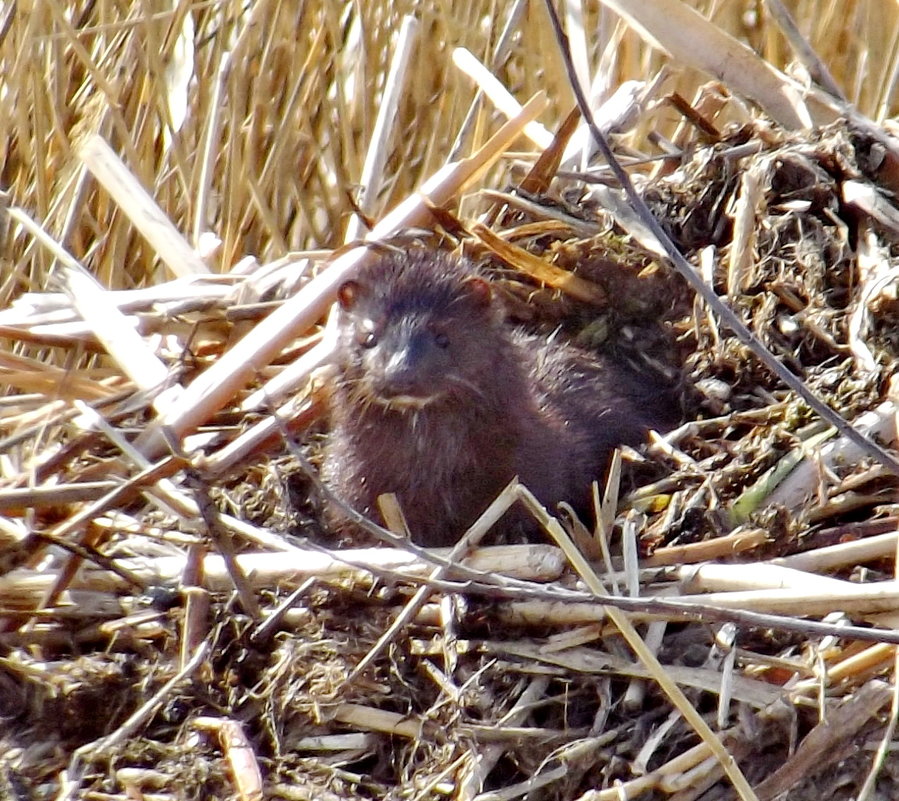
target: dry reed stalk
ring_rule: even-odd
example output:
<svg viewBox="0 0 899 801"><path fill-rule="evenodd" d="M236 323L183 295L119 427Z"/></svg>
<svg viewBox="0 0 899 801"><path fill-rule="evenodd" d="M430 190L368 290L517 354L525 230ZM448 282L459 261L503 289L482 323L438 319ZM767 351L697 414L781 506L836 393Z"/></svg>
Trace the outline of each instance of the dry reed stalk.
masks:
<svg viewBox="0 0 899 801"><path fill-rule="evenodd" d="M747 801L755 797L750 786L731 755L716 736L707 723L669 675L638 633L627 615L614 607L608 607L604 610L639 660L645 667L649 676L655 681L697 734L709 747L741 798ZM521 498L531 512L564 551L572 566L598 598L608 594L593 569L586 561L555 518L549 515L532 494L524 487L519 487Z"/></svg>
<svg viewBox="0 0 899 801"><path fill-rule="evenodd" d="M310 577L322 578L388 572L411 577L425 576L432 568L412 554L394 549L345 549L333 554L312 550L292 548L278 553L250 553L237 555L236 560L256 588L261 589L286 583L296 583ZM549 582L560 577L563 566L558 551L550 546L525 546L509 545L476 550L460 562L473 570L501 574L523 580ZM120 567L144 586L175 584L187 567L187 556L149 558L120 560ZM0 578L0 604L45 590L54 582L53 575L45 571L20 573ZM102 570L82 571L72 585L73 589L110 592L127 588L122 579ZM227 591L232 584L222 556L210 554L204 557L202 564L203 583L207 589L218 592Z"/></svg>
<svg viewBox="0 0 899 801"><path fill-rule="evenodd" d="M811 573L819 573L848 565L860 564L885 558L895 553L899 534L889 533L815 549L801 553L775 559L772 563Z"/></svg>
<svg viewBox="0 0 899 801"><path fill-rule="evenodd" d="M188 622L178 630L161 611L126 609L139 601L136 590L112 570L84 569L74 576L77 560L91 556L87 550L57 551L58 547L97 544L109 567L132 568L142 583L163 572L167 581L193 576L187 565L195 558L202 537L156 527L150 505L130 508L131 518L106 509L144 491L177 512L165 526L189 526L199 508L178 475L168 485L159 479L175 465L157 465L116 491L117 475L141 469L146 463L129 451L126 429L145 426L147 402L129 408L119 405L122 389L150 388L183 364L159 343L171 339L181 347L198 345L199 367L216 381L193 380L194 399L167 418L183 433L208 420L232 397L243 410L262 409L295 386L328 355L328 344L296 346L293 351L304 353L292 375L287 369L249 398L241 392L246 376L228 358L235 352L259 373L268 362L259 349L231 350L225 358L218 355L253 326L252 319L227 316L239 298L292 295L310 277L320 285L328 280L314 267L362 229L351 196L361 180L371 192L360 204L370 219L383 219L450 159L478 148L497 124L493 108L452 64L455 47L490 69L480 80L510 88L519 99L544 90L553 100L542 122L549 131L571 110L571 90L551 38L542 4L507 0L461 4L426 4L416 8L420 33L410 58L417 68L409 71L391 113L396 132L389 138L376 124L386 76L397 47L401 16L398 6L384 2L346 6L314 0L310 3L182 4L163 10L148 5L50 1L0 9L0 180L0 335L7 337L0 359L0 380L16 394L0 402L2 508L15 516L0 521L3 540L0 597L8 629L1 637L5 651L1 681L21 677L9 667L39 651L49 656L28 674L29 692L52 680L55 692L88 682L61 674L75 661L66 658L72 642L82 645L80 670L109 649L121 648L146 658L147 675L170 675L178 650L183 667L206 636L225 646L212 661L226 663L228 648L237 643L212 622L226 606L197 587L186 589ZM791 124L802 122L804 101L813 115L831 116L835 106L813 90L801 101L791 94L804 78L784 78L784 69L795 56L762 4L756 4L753 19L741 5L702 0L683 5L664 0L639 5L619 0L604 5L569 2L564 5L578 80L600 103L616 85L628 79L648 83L650 76L664 76L666 90L692 99L712 129L723 133L732 120L753 126L759 121L750 107L725 92L741 88ZM473 796L494 755L519 740L532 744L545 736L557 736L562 727L502 728L502 681L509 671L495 670L488 660L463 665L462 659L479 647L443 621L442 642L394 641L411 668L402 685L387 683L378 663L358 686L373 693L360 704L339 706L338 718L348 725L415 738L419 733L464 738L463 755L441 763L424 780L428 788L461 775L466 798ZM850 114L864 132L882 135L884 131L858 115L882 121L895 111L893 87L899 61L894 36L899 11L875 0L792 0L786 4L813 49L832 72L838 85L859 108ZM893 556L895 536L886 536L786 558L778 564L795 569L787 573L764 563L749 569L730 565L703 567L696 572L697 587L731 589L788 584L794 591L721 592L692 598L699 605L717 603L721 609L744 604L818 614L840 607L871 615L871 609L887 609L876 621L889 623L895 618L892 582L853 585L813 573ZM570 682L575 693L598 695L606 674L665 682L665 669L647 655L649 670L620 662L609 663L592 674L603 640L611 634L604 611L592 605L566 607L537 601L492 607L478 623L511 625L504 609L549 628L526 649L514 636L489 643L503 659L525 660L524 670L545 670ZM277 534L226 515L222 524L250 550L276 549L276 555L238 554L248 578L273 587L288 576L316 576L318 594L337 593L340 582L352 583L356 570L387 571L377 560L390 558L384 550L353 567L314 557L284 542ZM722 451L697 455L696 440L705 432L743 432L749 427L777 426L787 402L769 399L762 413L702 424L682 433L665 457L683 470L666 490L655 486L651 503L658 503L666 491L686 494L685 508L718 514L715 475ZM616 798L654 789L682 801L720 778L721 749L712 761L712 739L691 750L672 742L671 753L681 753L662 768L613 788L587 792L584 799ZM496 233L516 247L515 253L544 258L532 245L542 238L570 247L570 239L588 239L602 233L602 221L582 218L506 192L498 201L526 221ZM636 86L630 87L634 127L617 133L619 150L630 150L630 171L648 175L641 156L660 150L671 154L666 137L687 150L697 145L696 134L650 92L638 103ZM831 679L843 681L845 692L859 704L868 696L857 687L870 673L891 667L892 648L881 644L862 651L852 644L834 646L822 658ZM377 637L366 637L358 650L354 644L360 631L348 633L333 621L326 606L310 604L295 621L300 630L272 648L298 644L314 653L336 630L346 649L347 665L358 659ZM585 738L590 747L579 753L589 767L580 775L574 749L565 752L565 771L550 761L514 787L524 792L539 787L549 794L560 779L574 783L589 770L603 771L602 750L618 748L613 727L610 740ZM88 268L103 289L79 289L77 304L56 293L22 298L22 292L45 290L60 252L67 252ZM133 204L133 191L111 197L78 160L78 152L89 152L97 135L110 143L122 162L106 160L112 180L136 181L148 193ZM452 191L465 213L457 215L465 227L482 199L467 193L479 182L485 186L504 186L520 167L501 160L489 167L483 163L472 172L476 183L463 183ZM254 453L262 439L278 428L261 426L198 466L225 484L224 474ZM555 579L562 567L556 549L523 549L514 560L507 551L479 551L477 558L497 557L489 568L535 575L531 561L539 554L546 560L545 576ZM820 728L785 771L763 786L767 793L791 788L813 758L846 745L839 735L815 744ZM873 370L881 355L870 348L877 321L873 305L861 304L851 329L850 342L859 365ZM110 748L90 765L99 777L110 760L123 763L125 738L151 731L146 708L126 726L94 744ZM715 541L658 549L658 562L680 558L727 557L746 541L737 534ZM656 15L667 9L663 27L647 16L643 21L676 57L645 47L640 35L608 10L613 6ZM735 286L747 280L767 280L762 265L744 261L749 249L765 231L750 224L740 239L742 253L732 253ZM310 681L340 661L330 652L303 663L303 653L268 652L280 672L301 663L302 681ZM841 200L850 199L862 213L878 216L889 226L889 205L865 183L844 184ZM726 84L722 93L701 90L701 77L685 63L717 69L722 56L740 55L741 73L723 72ZM187 302L193 294L192 315L213 309L228 323L210 334L205 321L198 339L190 337L197 318L178 320L167 305ZM739 655L748 668L807 677L807 667L743 650ZM757 706L781 694L780 689L737 675L734 696ZM718 672L670 669L675 680L725 697ZM794 509L806 510L804 494L817 487L817 472L800 467L786 497ZM222 276L223 284L160 281L159 257L169 270L208 271ZM43 249L6 210L9 206L38 221L53 250ZM617 491L596 507L605 524L600 550L619 547L610 535ZM204 557L216 587L227 593L232 583L220 556ZM285 697L318 701L329 696L319 686L297 683L285 690ZM766 523L753 521L753 544L763 548L788 546L775 525L766 543L761 542ZM15 629L47 593L58 594L62 605L33 615L34 626ZM415 693L435 692L432 708L416 708L417 694L404 695L411 675L426 678ZM481 727L454 724L467 713L462 702L474 697L485 722ZM148 215L166 224L167 233L149 242L137 234ZM43 773L59 775L65 766L53 754L70 755L65 743L54 741ZM96 401L95 409L115 420L92 418L94 434L68 435L91 419L91 411L75 402L79 399ZM758 223L764 216L757 196L747 189L744 220ZM415 576L435 575L433 566L400 554L403 567ZM385 690L412 711L408 717L378 708ZM732 359L724 332L718 331L710 350L721 363ZM721 247L703 251L710 282L715 279L721 256ZM354 742L370 755L385 751L385 738L371 736ZM47 532L54 547L29 552L28 533ZM252 333L275 340L270 354L290 345L262 324ZM550 183L557 160L539 176L538 186L553 192L564 184ZM869 282L871 300L891 302L878 277ZM879 253L882 242L871 241L866 254L888 273L888 264ZM327 293L309 300L307 326L327 302ZM192 551L164 566L159 554L163 547ZM416 615L414 625L438 625L433 606ZM852 716L858 721L871 716L881 702L879 689L874 700ZM800 683L804 705L810 696L825 695L819 684ZM630 558L629 587L648 575ZM735 731L728 747L735 758L744 754ZM674 511L660 530L666 537L679 522ZM252 796L260 786L251 769L245 792ZM282 687L283 675L268 674L266 688ZM848 481L869 482L885 479L856 472ZM531 688L552 695L554 683L538 681ZM61 794L77 794L75 771L61 777L74 780ZM371 783L365 789L375 795L396 790ZM176 787L170 763L157 772ZM334 794L318 786L309 797L332 798ZM734 44L737 38L749 44L763 59ZM16 566L36 563L39 555L45 566L39 571ZM122 333L136 320L141 324L139 335ZM328 728L335 721L321 717L307 721ZM96 352L98 338L113 357ZM234 683L225 692L230 699L240 692ZM220 394L212 403L201 397L210 391ZM692 7L711 20L700 19L685 10ZM697 340L714 324L698 326ZM683 499L672 496L670 509L676 510ZM795 602L798 591L806 593L805 605ZM288 773L292 769L282 760L275 767ZM882 186L896 185L885 171ZM144 574L136 570L138 562L151 566ZM79 755L91 758L97 753L89 747ZM127 455L109 457L109 446ZM4 697L15 697L21 687L16 685ZM476 668L473 676L453 667ZM122 709L134 708L129 699L122 699ZM0 762L7 768L0 736ZM421 220L397 216L394 223ZM153 698L158 707L168 689ZM756 129L762 140L773 131ZM204 667L204 681L216 674ZM445 675L438 666L441 656L447 667ZM816 636L808 635L806 645L812 648ZM895 145L885 141L887 158ZM806 52L802 62L816 67ZM100 622L81 625L92 615ZM6 308L13 298L21 298L15 307ZM205 445L216 440L203 432ZM699 491L690 482L706 481ZM659 592L659 584L640 592ZM395 786L405 786L398 771ZM528 698L514 693L511 702ZM238 629L239 616L228 619ZM148 694L158 688L147 681ZM292 705L286 721L297 712Z"/></svg>
<svg viewBox="0 0 899 801"><path fill-rule="evenodd" d="M6 68L0 147L3 162L11 165L7 186L16 200L60 231L88 243L76 217L92 205L111 222L93 264L105 263L96 273L105 286L119 286L118 276L152 275L152 255L134 242L124 223L95 204L96 188L85 184L72 166L73 120L66 115L67 98L73 98L91 129L113 131L123 141L130 169L152 193L180 229L202 232L218 217L223 264L240 251L241 237L260 242L259 257L269 257L268 243L336 243L326 231L341 231L340 217L348 211L332 176L362 174L358 121L375 120L376 97L370 93L346 94L387 68L396 15L386 6L371 8L350 32L361 55L358 68L339 56L341 26L332 5L312 3L298 19L281 7L260 25L265 5L229 16L208 11L195 17L195 41L208 40L209 47L192 46L185 39L185 13L163 12L146 21L137 7L123 18L99 6L83 23L89 33L81 36L53 3L26 17L11 11L0 53ZM864 1L819 4L806 0L789 4L801 30L810 32L809 42L864 114L883 117L891 67L886 11ZM431 107L418 102L432 91L424 75L417 75L399 117L409 134L400 143L399 161L417 165L422 142L432 139L435 122L452 131L468 108L464 84L447 63L442 65L443 101ZM564 76L547 38L541 9L515 18L523 31L523 51L546 53L542 85L509 54L493 70L520 75L525 93L544 87L564 105L571 101ZM614 17L602 9L585 9L582 30L598 32L619 47L608 59L618 80L644 77L663 57L645 52L634 33L616 25ZM435 9L423 13L423 28L430 37L452 32L454 41L481 55L479 20L489 11L505 20L513 3L475 4L451 23ZM198 86L187 98L187 112L163 155L169 177L156 180L155 146L167 123L176 124L170 110L183 82L176 69L175 47L188 45ZM773 21L763 13L751 29L741 17L718 10L713 23L733 33L747 33L771 63L784 64L788 57ZM37 272L21 259L24 243L13 237L7 258L14 267L0 287L0 302L8 300L18 276L40 288L50 260L36 253ZM437 164L434 149L418 174L400 174L391 192L394 200ZM344 113L337 138L328 136L328 93L335 91ZM298 31L307 37L307 48L283 47ZM197 190L199 216L185 191ZM117 86L106 76L125 75L130 79ZM65 65L45 80L47 65ZM410 128L410 109L424 108ZM98 88L108 101L89 100ZM857 80L877 70L876 80ZM202 159L191 159L192 150L205 153ZM702 14L712 5L696 2ZM247 155L265 149L258 161ZM682 84L680 94L694 94Z"/></svg>
<svg viewBox="0 0 899 801"><path fill-rule="evenodd" d="M774 118L787 128L808 127L812 124L812 118L796 87L739 41L726 35L715 25L710 23L696 11L678 0L656 0L648 4L633 3L628 0L604 0L610 7L630 21L631 25L645 37L649 43L666 51L679 61L706 71L743 95L759 103ZM817 122L828 120L826 116L822 119L818 117Z"/></svg>
<svg viewBox="0 0 899 801"><path fill-rule="evenodd" d="M342 255L302 290L282 305L190 385L176 402L156 424L145 431L139 442L146 452L153 453L163 446L159 429L164 428L182 436L208 417L233 395L292 338L313 325L333 299L337 288L369 254L365 249L356 249ZM372 242L394 234L400 227L421 224L431 218L430 205L440 207L474 181L499 158L527 122L537 116L545 107L545 98L538 94L523 107L520 115L507 123L480 149L470 157L445 165L425 182L421 188L383 218L366 238Z"/></svg>
<svg viewBox="0 0 899 801"><path fill-rule="evenodd" d="M899 581L883 581L869 584L857 585L842 581L843 587L835 587L824 592L813 592L805 588L797 589L715 592L704 595L684 595L677 600L686 603L706 604L715 607L755 611L776 614L823 616L835 611L840 611L854 615L869 615L885 612L893 612L899 604Z"/></svg>
<svg viewBox="0 0 899 801"><path fill-rule="evenodd" d="M871 681L864 685L860 690L831 709L827 719L818 724L785 763L758 786L758 796L761 801L777 798L801 782L807 773L820 761L835 759L834 753L847 735L851 736L884 706L890 699L892 694L889 686L880 681Z"/></svg>
<svg viewBox="0 0 899 801"><path fill-rule="evenodd" d="M752 550L764 544L768 539L768 534L760 529L750 531L740 531L712 540L680 546L672 546L656 549L647 559L643 560L642 565L648 567L672 565L692 564L726 558Z"/></svg>
<svg viewBox="0 0 899 801"><path fill-rule="evenodd" d="M607 301L607 297L601 288L565 270L560 269L523 249L502 239L485 226L479 224L474 227L473 231L490 250L504 262L513 266L540 282L552 286L556 286L572 296L581 300L601 306Z"/></svg>
<svg viewBox="0 0 899 801"><path fill-rule="evenodd" d="M240 801L262 801L264 796L262 775L253 745L247 737L243 725L236 720L208 717L197 717L190 723L199 730L215 733L229 765Z"/></svg>

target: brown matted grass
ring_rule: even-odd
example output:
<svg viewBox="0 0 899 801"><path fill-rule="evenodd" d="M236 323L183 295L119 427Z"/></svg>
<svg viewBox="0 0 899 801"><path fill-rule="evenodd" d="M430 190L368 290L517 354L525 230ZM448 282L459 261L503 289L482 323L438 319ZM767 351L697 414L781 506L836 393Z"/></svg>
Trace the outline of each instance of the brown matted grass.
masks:
<svg viewBox="0 0 899 801"><path fill-rule="evenodd" d="M575 103L542 3L66 3L36 0L0 10L0 342L0 795L15 798L673 798L789 798L894 797L899 779L890 702L895 660L897 476L818 422L795 392L786 391L644 242L602 164L585 184L580 160L561 160L563 123ZM684 253L762 342L847 420L889 446L895 439L896 140L892 139L899 14L889 2L786 2L786 6L831 78L798 52L772 16L775 3L617 3L563 6L576 66L598 76L596 99L633 80L613 142L646 200ZM549 544L479 549L462 568L404 549L324 551L311 540L316 521L270 409L316 453L317 394L305 380L330 352L320 326L336 285L363 251L343 247L373 229L378 237L462 249L489 268L516 321L551 328L686 376L685 427L627 458L603 508L608 538L548 522ZM510 121L479 89L471 60L464 47L520 102ZM832 81L846 105L814 87ZM649 47L641 27L670 51Z"/></svg>

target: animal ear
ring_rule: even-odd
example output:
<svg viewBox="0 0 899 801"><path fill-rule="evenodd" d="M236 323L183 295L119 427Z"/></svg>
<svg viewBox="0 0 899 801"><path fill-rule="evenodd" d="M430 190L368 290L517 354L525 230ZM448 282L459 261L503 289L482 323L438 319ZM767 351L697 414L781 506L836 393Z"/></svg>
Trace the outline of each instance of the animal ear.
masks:
<svg viewBox="0 0 899 801"><path fill-rule="evenodd" d="M350 280L343 283L337 290L337 300L343 310L351 310L355 305L361 293L361 288L358 282Z"/></svg>
<svg viewBox="0 0 899 801"><path fill-rule="evenodd" d="M473 300L480 306L486 307L490 304L492 296L492 291L490 285L484 278L473 276L466 279L465 282Z"/></svg>

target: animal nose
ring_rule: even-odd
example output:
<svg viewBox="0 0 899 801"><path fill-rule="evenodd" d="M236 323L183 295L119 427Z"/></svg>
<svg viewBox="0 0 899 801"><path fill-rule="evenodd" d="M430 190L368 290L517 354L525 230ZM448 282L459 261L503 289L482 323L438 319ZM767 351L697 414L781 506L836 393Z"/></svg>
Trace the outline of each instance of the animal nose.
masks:
<svg viewBox="0 0 899 801"><path fill-rule="evenodd" d="M422 344L414 337L408 339L399 347L394 350L384 367L383 374L383 391L385 395L392 396L408 395L413 396L423 394L422 379Z"/></svg>

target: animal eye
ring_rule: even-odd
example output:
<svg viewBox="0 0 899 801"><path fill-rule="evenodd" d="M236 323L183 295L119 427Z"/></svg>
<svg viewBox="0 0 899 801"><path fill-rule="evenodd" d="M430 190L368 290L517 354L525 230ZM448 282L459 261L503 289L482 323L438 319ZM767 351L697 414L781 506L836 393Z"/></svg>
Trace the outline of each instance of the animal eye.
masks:
<svg viewBox="0 0 899 801"><path fill-rule="evenodd" d="M450 342L449 338L447 334L443 332L436 332L434 335L434 340L438 347L445 349L449 346Z"/></svg>
<svg viewBox="0 0 899 801"><path fill-rule="evenodd" d="M374 332L368 331L370 332L362 332L360 339L360 343L363 348L369 349L374 347L378 343L378 338Z"/></svg>

